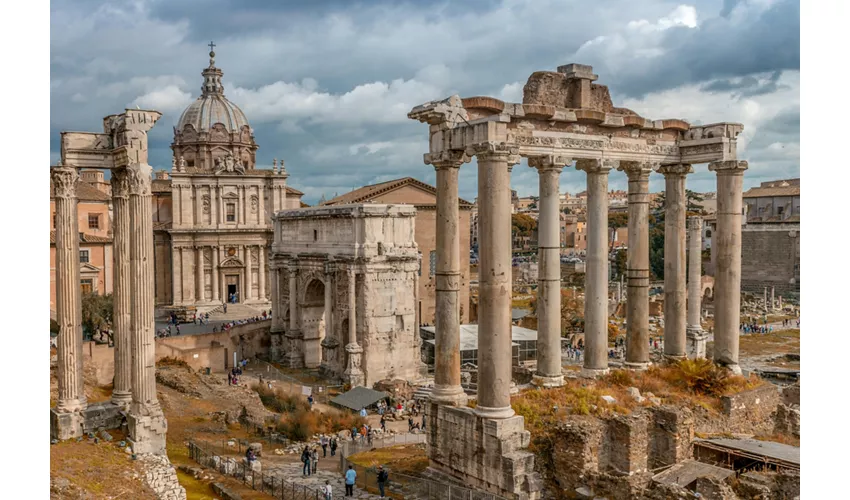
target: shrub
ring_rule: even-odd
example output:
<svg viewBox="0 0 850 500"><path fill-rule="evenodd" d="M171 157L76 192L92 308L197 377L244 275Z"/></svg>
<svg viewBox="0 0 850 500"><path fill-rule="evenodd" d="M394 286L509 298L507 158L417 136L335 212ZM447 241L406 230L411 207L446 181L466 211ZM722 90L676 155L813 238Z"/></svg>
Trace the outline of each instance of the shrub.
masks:
<svg viewBox="0 0 850 500"><path fill-rule="evenodd" d="M306 441L317 433L328 434L335 433L355 427L359 428L363 426L365 422L363 418L355 414L333 410L323 413L311 411L308 405L281 416L276 423L276 431L291 440L296 441Z"/></svg>
<svg viewBox="0 0 850 500"><path fill-rule="evenodd" d="M288 413L295 412L300 409L304 409L309 410L309 403L296 396L285 394L280 390L273 390L259 384L255 384L252 389L257 392L262 402L267 409L279 413Z"/></svg>
<svg viewBox="0 0 850 500"><path fill-rule="evenodd" d="M606 381L611 384L626 387L630 387L634 385L634 381L632 376L630 372L626 370L612 370L606 377Z"/></svg>
<svg viewBox="0 0 850 500"><path fill-rule="evenodd" d="M697 393L713 396L717 397L723 395L730 386L732 382L726 369L718 366L709 360L702 358L697 359L686 359L677 363L674 375L680 384Z"/></svg>
<svg viewBox="0 0 850 500"><path fill-rule="evenodd" d="M156 366L160 367L165 366L169 366L182 367L188 370L191 370L191 367L183 360L178 358L170 357L164 357L157 361L156 362Z"/></svg>

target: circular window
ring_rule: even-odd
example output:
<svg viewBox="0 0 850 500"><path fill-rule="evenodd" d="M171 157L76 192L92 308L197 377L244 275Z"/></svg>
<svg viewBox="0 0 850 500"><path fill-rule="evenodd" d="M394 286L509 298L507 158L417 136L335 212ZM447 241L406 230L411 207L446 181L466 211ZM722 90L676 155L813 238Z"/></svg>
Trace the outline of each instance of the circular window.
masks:
<svg viewBox="0 0 850 500"><path fill-rule="evenodd" d="M227 251L228 256L234 256L236 255L236 251L235 247L229 247Z"/></svg>

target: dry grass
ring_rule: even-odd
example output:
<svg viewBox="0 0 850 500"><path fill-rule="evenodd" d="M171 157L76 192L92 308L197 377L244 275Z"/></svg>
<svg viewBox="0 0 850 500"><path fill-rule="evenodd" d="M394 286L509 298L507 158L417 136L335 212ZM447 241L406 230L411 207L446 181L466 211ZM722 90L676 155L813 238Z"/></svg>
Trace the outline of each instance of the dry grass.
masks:
<svg viewBox="0 0 850 500"><path fill-rule="evenodd" d="M176 358L170 357L164 357L156 361L156 367L170 366L181 367L191 371L191 368L184 360Z"/></svg>
<svg viewBox="0 0 850 500"><path fill-rule="evenodd" d="M767 441L776 442L788 445L799 447L800 445L800 440L799 438L789 434L779 433L775 433L768 435L758 435L754 436L754 439L762 441Z"/></svg>
<svg viewBox="0 0 850 500"><path fill-rule="evenodd" d="M800 329L793 329L791 330L781 330L766 334L751 334L740 337L739 346L739 351L741 356L755 356L769 354L794 353L800 354Z"/></svg>
<svg viewBox="0 0 850 500"><path fill-rule="evenodd" d="M410 475L417 475L423 473L428 466L429 462L424 447L420 445L400 445L383 448L374 449L370 451L359 453L348 457L348 460L357 465L364 467L375 467L382 465L388 468L393 472Z"/></svg>

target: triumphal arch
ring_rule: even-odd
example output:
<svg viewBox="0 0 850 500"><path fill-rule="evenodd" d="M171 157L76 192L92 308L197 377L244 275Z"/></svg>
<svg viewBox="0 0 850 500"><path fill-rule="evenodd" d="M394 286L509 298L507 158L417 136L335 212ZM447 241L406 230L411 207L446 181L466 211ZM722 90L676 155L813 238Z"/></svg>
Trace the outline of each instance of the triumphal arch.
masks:
<svg viewBox="0 0 850 500"><path fill-rule="evenodd" d="M421 339L418 334L415 305L420 259L414 236L415 208L410 205L353 204L279 211L274 218L275 235L270 256L272 291L272 356L284 360L292 368L319 368L327 376L341 379L353 386L370 386L383 379L418 380L426 369L420 358Z"/></svg>
<svg viewBox="0 0 850 500"><path fill-rule="evenodd" d="M511 170L524 156L538 172L540 189L539 246L538 367L534 382L543 388L563 385L560 354L560 294L558 204L559 175L564 167L573 165L587 175L587 267L585 287L585 377L607 373L608 275L607 226L609 173L617 169L628 176L628 232L627 366L638 370L648 367L648 288L649 284L648 179L654 171L665 177L665 354L672 359L685 358L689 335L701 335L698 329L688 328L686 314L686 178L696 164L706 164L717 176L717 210L714 361L737 371L741 256L742 180L748 162L736 159L736 138L744 127L736 122L694 126L680 119L653 120L613 105L607 86L595 84L596 76L588 65L571 64L531 74L523 90L523 103L507 103L491 97L450 98L417 106L407 116L429 125L429 150L423 161L435 167L437 175L437 294L435 387L427 410L428 451L432 469L457 477L471 485L513 498L539 499L540 483L534 472L534 455L524 450L530 441L521 416L516 416L510 402L511 364ZM459 257L458 212L458 170L473 157L477 156L479 199L479 374L477 407L468 409L460 378L458 296Z"/></svg>

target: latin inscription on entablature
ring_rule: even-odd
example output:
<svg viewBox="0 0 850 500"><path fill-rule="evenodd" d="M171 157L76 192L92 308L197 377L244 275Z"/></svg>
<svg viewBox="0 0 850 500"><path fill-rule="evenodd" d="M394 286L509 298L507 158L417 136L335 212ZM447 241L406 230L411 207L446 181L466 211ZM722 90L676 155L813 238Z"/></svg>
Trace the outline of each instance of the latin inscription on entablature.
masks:
<svg viewBox="0 0 850 500"><path fill-rule="evenodd" d="M516 143L521 146L540 146L561 149L576 149L605 150L632 153L667 155L678 155L678 147L674 145L655 144L636 142L612 141L601 139L583 139L567 137L537 136L533 137L525 136L516 136Z"/></svg>

